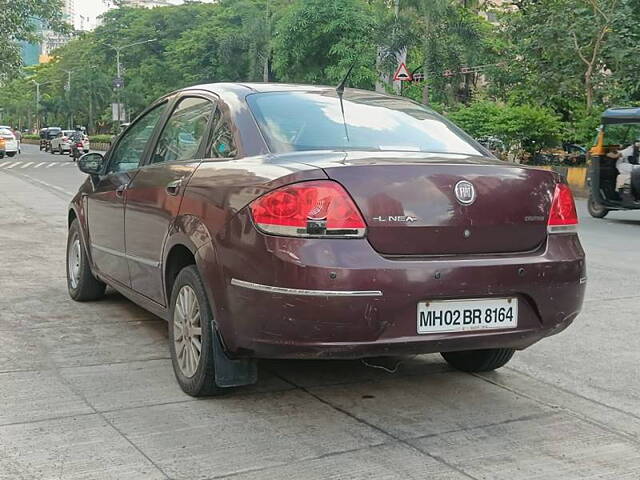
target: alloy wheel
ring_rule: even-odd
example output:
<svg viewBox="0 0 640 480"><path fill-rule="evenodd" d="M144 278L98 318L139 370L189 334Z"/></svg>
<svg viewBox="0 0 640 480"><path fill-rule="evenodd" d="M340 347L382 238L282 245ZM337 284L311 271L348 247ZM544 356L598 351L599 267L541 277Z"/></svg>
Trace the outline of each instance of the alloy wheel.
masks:
<svg viewBox="0 0 640 480"><path fill-rule="evenodd" d="M70 244L69 248L68 257L68 274L70 283L72 288L77 289L80 281L80 276L82 256L80 240L77 235Z"/></svg>
<svg viewBox="0 0 640 480"><path fill-rule="evenodd" d="M193 289L188 285L184 285L180 290L177 296L173 319L173 331L175 354L180 370L185 377L190 378L194 376L200 362L202 346L202 334L200 306L196 295Z"/></svg>

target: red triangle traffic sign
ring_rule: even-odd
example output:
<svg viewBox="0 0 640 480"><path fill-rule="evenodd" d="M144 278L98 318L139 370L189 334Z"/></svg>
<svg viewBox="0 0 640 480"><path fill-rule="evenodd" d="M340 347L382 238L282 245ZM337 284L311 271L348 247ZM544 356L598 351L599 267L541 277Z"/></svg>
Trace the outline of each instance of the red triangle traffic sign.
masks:
<svg viewBox="0 0 640 480"><path fill-rule="evenodd" d="M410 81L412 80L412 76L409 72L405 64L406 63L401 63L394 75L394 81Z"/></svg>

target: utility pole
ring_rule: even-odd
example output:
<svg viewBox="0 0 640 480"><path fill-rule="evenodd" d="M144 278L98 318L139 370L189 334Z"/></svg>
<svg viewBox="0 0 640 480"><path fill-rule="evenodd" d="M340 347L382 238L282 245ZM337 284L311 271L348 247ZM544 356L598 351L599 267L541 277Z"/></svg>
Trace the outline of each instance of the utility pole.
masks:
<svg viewBox="0 0 640 480"><path fill-rule="evenodd" d="M125 113L127 108L123 108L121 101L120 89L124 87L124 83L122 79L122 70L120 58L120 53L121 51L134 46L140 45L157 41L157 39L148 39L150 40L141 41L122 46L117 46L109 44L105 44L105 46L109 47L116 51L116 61L117 77L116 82L113 83L116 90L117 114L117 119L118 127L120 127L122 123L122 117L123 109Z"/></svg>

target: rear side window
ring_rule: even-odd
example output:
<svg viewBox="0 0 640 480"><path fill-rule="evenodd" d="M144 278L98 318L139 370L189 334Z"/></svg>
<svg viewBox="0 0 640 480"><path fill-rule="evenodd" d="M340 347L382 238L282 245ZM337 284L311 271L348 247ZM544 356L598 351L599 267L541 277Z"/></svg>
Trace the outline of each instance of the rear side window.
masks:
<svg viewBox="0 0 640 480"><path fill-rule="evenodd" d="M450 153L481 155L482 147L456 127L433 111L406 99L358 91L345 92L342 108L337 93L333 90L321 92L289 92L259 93L247 96L247 101L271 150L277 152L316 150L357 150Z"/></svg>
<svg viewBox="0 0 640 480"><path fill-rule="evenodd" d="M206 137L207 129L214 107L213 103L207 99L195 97L189 97L181 100L167 122L157 144L151 162L156 163L191 160L196 158L202 141Z"/></svg>
<svg viewBox="0 0 640 480"><path fill-rule="evenodd" d="M212 158L234 158L237 154L237 148L229 122L220 110L221 109L216 109L213 121L211 136L207 151L207 157Z"/></svg>

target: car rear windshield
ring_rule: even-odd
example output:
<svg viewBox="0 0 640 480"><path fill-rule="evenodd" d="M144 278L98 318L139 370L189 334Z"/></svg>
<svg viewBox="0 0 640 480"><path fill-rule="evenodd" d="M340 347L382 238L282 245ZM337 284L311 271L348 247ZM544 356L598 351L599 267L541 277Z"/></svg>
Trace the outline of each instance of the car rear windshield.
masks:
<svg viewBox="0 0 640 480"><path fill-rule="evenodd" d="M10 130L6 129L0 129L0 135L5 136L12 136L13 138L13 134Z"/></svg>
<svg viewBox="0 0 640 480"><path fill-rule="evenodd" d="M359 150L452 153L474 155L486 154L481 146L452 124L433 111L409 100L360 91L345 91L343 102L344 118L339 98L335 90L319 92L276 92L252 94L247 97L248 103L271 150L277 152L320 150Z"/></svg>

